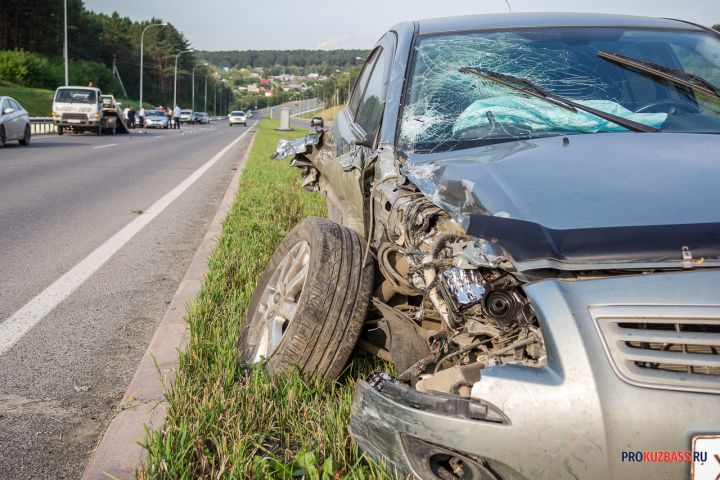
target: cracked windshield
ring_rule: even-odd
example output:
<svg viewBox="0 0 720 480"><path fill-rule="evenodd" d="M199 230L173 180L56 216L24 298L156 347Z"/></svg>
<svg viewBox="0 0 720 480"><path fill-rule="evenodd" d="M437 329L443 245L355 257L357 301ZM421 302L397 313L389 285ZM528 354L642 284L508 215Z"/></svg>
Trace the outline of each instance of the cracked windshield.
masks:
<svg viewBox="0 0 720 480"><path fill-rule="evenodd" d="M421 152L450 150L520 139L573 134L629 131L623 119L648 127L647 131L701 133L720 133L720 42L716 37L704 33L612 28L542 28L434 35L422 37L416 43L414 61L400 133L401 144L405 150ZM601 117L585 110L592 109L609 114ZM509 77L513 80L509 85L498 77ZM565 105L562 100L572 100L576 107ZM519 89L541 92L531 96Z"/></svg>

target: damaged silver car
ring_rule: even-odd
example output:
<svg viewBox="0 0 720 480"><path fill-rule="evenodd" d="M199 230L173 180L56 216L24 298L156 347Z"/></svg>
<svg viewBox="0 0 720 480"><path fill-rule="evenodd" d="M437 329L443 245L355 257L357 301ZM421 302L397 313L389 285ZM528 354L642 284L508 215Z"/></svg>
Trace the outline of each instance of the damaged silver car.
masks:
<svg viewBox="0 0 720 480"><path fill-rule="evenodd" d="M276 251L252 296L239 346L243 360L279 373L298 367L308 375L338 376L356 347L394 363L395 374L377 373L357 383L350 426L353 437L369 455L387 462L399 474L424 479L684 478L720 465L720 377L720 40L716 32L684 21L604 15L514 14L449 18L397 24L380 39L367 60L347 106L331 128L279 145L275 158L292 157L290 165L300 170L304 187L327 197L329 219L308 218L292 230ZM677 461L648 461L647 452L684 453Z"/></svg>

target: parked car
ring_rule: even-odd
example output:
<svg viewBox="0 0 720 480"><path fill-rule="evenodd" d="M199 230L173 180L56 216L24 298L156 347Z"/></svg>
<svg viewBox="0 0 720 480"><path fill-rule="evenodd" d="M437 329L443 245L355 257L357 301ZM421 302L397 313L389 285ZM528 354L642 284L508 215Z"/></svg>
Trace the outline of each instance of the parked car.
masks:
<svg viewBox="0 0 720 480"><path fill-rule="evenodd" d="M28 112L16 100L11 97L5 96L0 96L0 147L4 147L7 142L17 140L22 145L29 145L31 138L31 130Z"/></svg>
<svg viewBox="0 0 720 480"><path fill-rule="evenodd" d="M233 111L228 115L229 121L229 126L233 127L231 126L238 124L243 126L247 126L247 117L243 111Z"/></svg>
<svg viewBox="0 0 720 480"><path fill-rule="evenodd" d="M165 111L161 110L148 110L146 114L145 124L146 128L159 128L168 129L170 125L170 120Z"/></svg>
<svg viewBox="0 0 720 480"><path fill-rule="evenodd" d="M192 123L193 119L193 111L191 110L181 110L181 114L179 118L180 123Z"/></svg>
<svg viewBox="0 0 720 480"><path fill-rule="evenodd" d="M191 123L196 124L208 124L209 122L209 118L206 112L193 112L191 120Z"/></svg>
<svg viewBox="0 0 720 480"><path fill-rule="evenodd" d="M379 372L357 382L349 431L362 449L399 472L423 479L686 478L702 469L715 478L720 456L720 186L720 36L708 28L678 20L583 14L517 14L458 17L397 24L374 46L345 109L338 114L332 128L279 144L275 158L294 157L290 165L300 168L304 187L327 197L329 219L307 218L289 233L270 260L250 300L239 345L241 359L277 373L299 368L306 376L338 377L356 345L394 363L396 375Z"/></svg>

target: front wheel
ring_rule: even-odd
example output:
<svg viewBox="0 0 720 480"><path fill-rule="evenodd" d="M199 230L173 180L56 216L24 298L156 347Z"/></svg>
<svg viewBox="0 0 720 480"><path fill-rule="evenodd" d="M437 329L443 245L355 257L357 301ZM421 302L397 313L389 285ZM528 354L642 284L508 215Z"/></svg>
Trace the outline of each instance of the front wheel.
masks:
<svg viewBox="0 0 720 480"><path fill-rule="evenodd" d="M30 143L31 139L31 132L30 125L26 125L23 137L19 140L19 144L22 145L27 145Z"/></svg>
<svg viewBox="0 0 720 480"><path fill-rule="evenodd" d="M245 317L245 324L238 341L240 359L246 364L256 364L262 362L269 371L275 374L286 373L298 367L305 378L316 376L337 379L347 362L361 332L368 306L373 283L373 267L371 263L363 265L364 241L352 230L327 220L311 217L298 224L285 238L274 253L260 278L251 298Z"/></svg>

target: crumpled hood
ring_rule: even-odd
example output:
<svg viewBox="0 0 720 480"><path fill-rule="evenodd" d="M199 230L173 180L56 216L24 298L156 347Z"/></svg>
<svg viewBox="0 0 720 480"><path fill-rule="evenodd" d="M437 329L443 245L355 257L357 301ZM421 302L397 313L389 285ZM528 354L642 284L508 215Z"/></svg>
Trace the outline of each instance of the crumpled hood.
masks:
<svg viewBox="0 0 720 480"><path fill-rule="evenodd" d="M626 226L665 225L720 222L720 135L658 133L612 133L568 136L569 143L565 145L561 136L503 143L473 149L433 154L411 154L401 171L427 196L467 227L468 214L482 214L532 222L553 230Z"/></svg>
<svg viewBox="0 0 720 480"><path fill-rule="evenodd" d="M410 156L401 171L432 201L443 208L473 236L498 244L511 256L518 271L540 268L576 269L619 268L633 264L638 268L708 266L720 264L720 136L693 134L654 134L616 133L576 135L565 141L558 137L504 143L463 151Z"/></svg>

